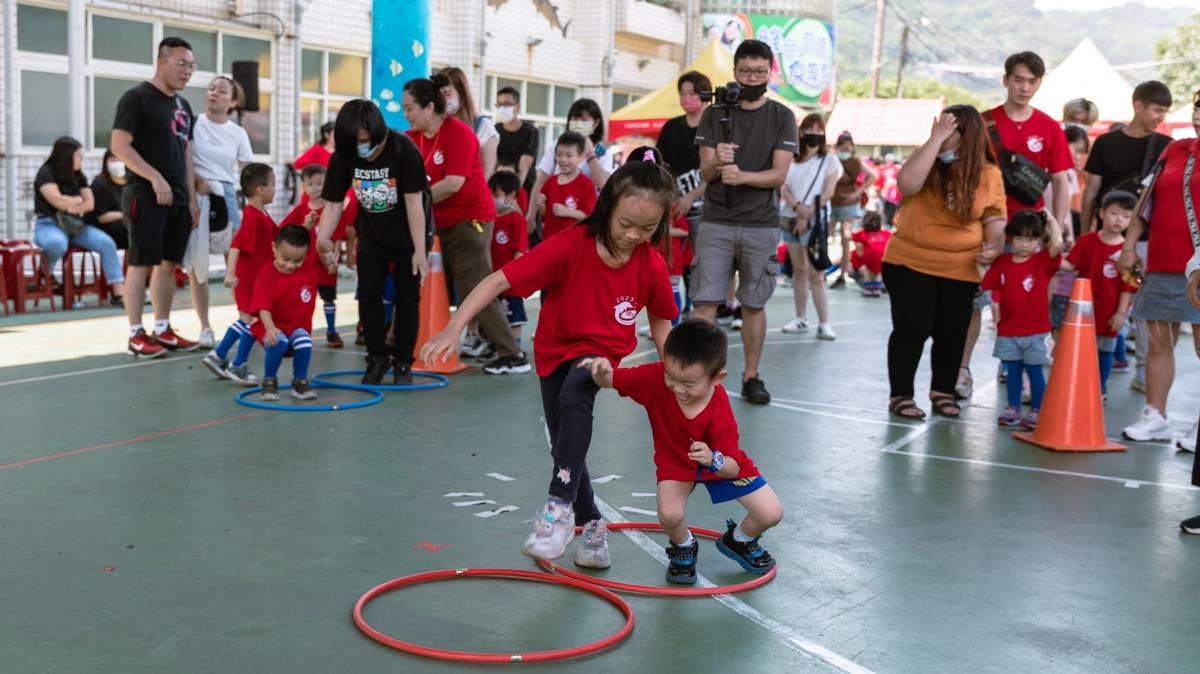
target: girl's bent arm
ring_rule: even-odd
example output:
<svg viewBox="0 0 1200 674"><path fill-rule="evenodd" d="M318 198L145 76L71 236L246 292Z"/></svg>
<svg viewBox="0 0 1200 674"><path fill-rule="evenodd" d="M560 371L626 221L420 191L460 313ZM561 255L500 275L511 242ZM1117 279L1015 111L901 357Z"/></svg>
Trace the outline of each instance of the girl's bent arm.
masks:
<svg viewBox="0 0 1200 674"><path fill-rule="evenodd" d="M664 357L665 342L671 329L671 321L668 319L661 318L647 312L652 338L661 361Z"/></svg>

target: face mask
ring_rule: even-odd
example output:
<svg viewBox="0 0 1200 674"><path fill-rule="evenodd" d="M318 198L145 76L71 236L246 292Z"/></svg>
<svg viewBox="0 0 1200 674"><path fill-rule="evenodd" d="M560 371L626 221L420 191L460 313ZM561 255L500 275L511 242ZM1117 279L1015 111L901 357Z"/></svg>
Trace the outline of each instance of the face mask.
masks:
<svg viewBox="0 0 1200 674"><path fill-rule="evenodd" d="M499 211L504 211L510 208L507 202L503 198L499 197L494 197L495 208Z"/></svg>
<svg viewBox="0 0 1200 674"><path fill-rule="evenodd" d="M445 100L445 113L448 115L455 115L461 106L460 100L456 97L447 97Z"/></svg>
<svg viewBox="0 0 1200 674"><path fill-rule="evenodd" d="M753 102L758 100L764 96L768 85L764 84L752 85L741 85L741 100L749 102Z"/></svg>
<svg viewBox="0 0 1200 674"><path fill-rule="evenodd" d="M111 177L116 178L123 178L126 174L126 167L124 163L120 161L111 161L106 166L107 170Z"/></svg>
<svg viewBox="0 0 1200 674"><path fill-rule="evenodd" d="M698 111L702 108L702 103L698 95L684 95L680 97L680 105L687 113L692 114Z"/></svg>
<svg viewBox="0 0 1200 674"><path fill-rule="evenodd" d="M512 121L515 117L515 106L500 106L496 108L497 116L497 120L501 123L507 123Z"/></svg>
<svg viewBox="0 0 1200 674"><path fill-rule="evenodd" d="M358 143L356 146L357 153L360 158L366 159L377 150L380 145L372 146L368 143Z"/></svg>
<svg viewBox="0 0 1200 674"><path fill-rule="evenodd" d="M957 159L956 149L952 149L941 153L937 156L938 160L945 164L949 164L953 162Z"/></svg>
<svg viewBox="0 0 1200 674"><path fill-rule="evenodd" d="M568 129L573 132L586 136L590 136L594 129L594 123L589 120L570 120L568 124Z"/></svg>
<svg viewBox="0 0 1200 674"><path fill-rule="evenodd" d="M819 133L804 133L802 139L804 146L812 148L819 147L824 139L824 135Z"/></svg>
<svg viewBox="0 0 1200 674"><path fill-rule="evenodd" d="M842 161L846 161L850 159L852 155L852 153L848 151L838 151L837 154L838 158Z"/></svg>

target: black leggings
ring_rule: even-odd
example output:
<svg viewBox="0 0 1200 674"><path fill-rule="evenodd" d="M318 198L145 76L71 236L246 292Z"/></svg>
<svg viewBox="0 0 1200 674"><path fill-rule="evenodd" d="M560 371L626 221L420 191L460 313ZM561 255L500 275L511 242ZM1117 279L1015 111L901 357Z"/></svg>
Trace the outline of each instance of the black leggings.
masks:
<svg viewBox="0 0 1200 674"><path fill-rule="evenodd" d="M360 320L363 324L364 333L369 359L387 355L385 325L383 302L383 291L389 265L394 261L395 267L393 272L395 317L393 354L397 360L411 366L414 360L413 354L419 325L420 277L412 274L411 255L388 258L360 249L357 262L358 282L357 294Z"/></svg>
<svg viewBox="0 0 1200 674"><path fill-rule="evenodd" d="M889 293L893 328L888 345L888 365L891 396L913 397L915 375L926 340L932 337L931 359L932 371L931 391L954 393L978 284L928 275L908 268L884 262L882 272L883 280Z"/></svg>
<svg viewBox="0 0 1200 674"><path fill-rule="evenodd" d="M573 504L576 524L581 525L600 517L585 461L591 438L595 397L599 390L587 369L577 367L581 358L562 363L548 376L540 378L540 383L545 417L552 443L551 452L554 463L549 495Z"/></svg>

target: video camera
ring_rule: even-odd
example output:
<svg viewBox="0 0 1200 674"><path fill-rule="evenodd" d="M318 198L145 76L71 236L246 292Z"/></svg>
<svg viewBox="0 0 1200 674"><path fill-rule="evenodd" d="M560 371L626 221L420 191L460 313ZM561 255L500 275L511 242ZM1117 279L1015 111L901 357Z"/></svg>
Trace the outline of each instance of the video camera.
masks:
<svg viewBox="0 0 1200 674"><path fill-rule="evenodd" d="M727 83L724 87L718 87L713 91L702 91L698 93L700 100L707 103L711 102L713 107L732 107L738 105L742 99L742 88L740 84L735 81Z"/></svg>

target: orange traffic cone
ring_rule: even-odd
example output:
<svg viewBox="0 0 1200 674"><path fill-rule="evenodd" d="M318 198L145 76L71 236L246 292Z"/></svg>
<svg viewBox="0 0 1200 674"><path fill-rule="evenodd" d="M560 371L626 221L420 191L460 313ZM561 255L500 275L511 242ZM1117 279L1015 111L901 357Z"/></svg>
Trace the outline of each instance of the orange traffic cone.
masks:
<svg viewBox="0 0 1200 674"><path fill-rule="evenodd" d="M1090 279L1075 280L1057 348L1054 364L1036 427L1033 432L1017 432L1012 435L1023 441L1055 451L1088 452L1107 451L1125 451L1126 446L1107 441L1101 396L1094 312Z"/></svg>
<svg viewBox="0 0 1200 674"><path fill-rule="evenodd" d="M449 359L443 363L439 360L430 367L426 367L420 360L420 351L424 344L433 336L445 328L449 322L450 316L447 286L441 255L440 240L436 235L433 239L432 251L429 256L429 273L421 290L419 330L414 355L421 367L420 371L448 374L457 373L470 368L460 363L457 350L452 351Z"/></svg>

